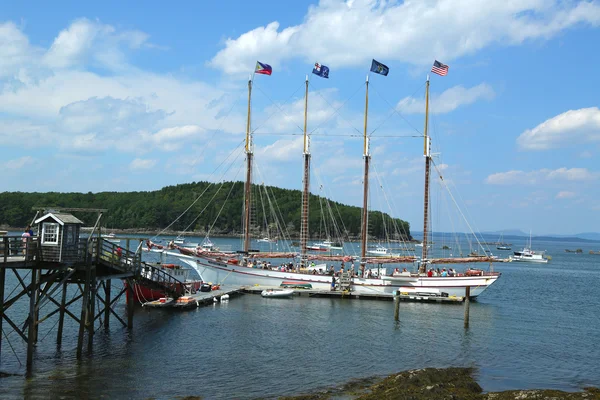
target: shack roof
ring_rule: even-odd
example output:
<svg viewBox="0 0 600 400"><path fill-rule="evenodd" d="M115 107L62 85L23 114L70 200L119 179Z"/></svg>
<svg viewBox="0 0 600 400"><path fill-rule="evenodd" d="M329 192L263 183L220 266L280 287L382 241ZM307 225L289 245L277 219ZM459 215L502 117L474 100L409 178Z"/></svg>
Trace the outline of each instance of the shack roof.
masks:
<svg viewBox="0 0 600 400"><path fill-rule="evenodd" d="M79 224L83 225L83 222L71 214L65 213L47 213L33 222L37 224L51 218L57 222L61 225L68 224Z"/></svg>

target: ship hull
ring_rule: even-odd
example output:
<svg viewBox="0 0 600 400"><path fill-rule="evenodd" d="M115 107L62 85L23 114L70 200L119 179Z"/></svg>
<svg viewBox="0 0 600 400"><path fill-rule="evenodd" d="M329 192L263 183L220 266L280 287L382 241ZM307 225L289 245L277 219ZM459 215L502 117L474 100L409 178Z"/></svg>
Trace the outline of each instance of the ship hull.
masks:
<svg viewBox="0 0 600 400"><path fill-rule="evenodd" d="M500 277L500 273L485 273L480 276L437 277L417 276L385 276L381 278L370 279L354 277L351 287L352 292L356 294L381 294L393 296L397 291L408 291L412 292L416 290L425 292L434 291L458 297L465 296L466 288L470 287L470 298L475 298ZM330 275L307 274L292 272L285 272L245 267L201 258L194 259L188 257L180 259L196 270L206 283L246 286L279 286L285 281L293 281L304 284L310 284L314 290L327 290L331 288L332 279Z"/></svg>

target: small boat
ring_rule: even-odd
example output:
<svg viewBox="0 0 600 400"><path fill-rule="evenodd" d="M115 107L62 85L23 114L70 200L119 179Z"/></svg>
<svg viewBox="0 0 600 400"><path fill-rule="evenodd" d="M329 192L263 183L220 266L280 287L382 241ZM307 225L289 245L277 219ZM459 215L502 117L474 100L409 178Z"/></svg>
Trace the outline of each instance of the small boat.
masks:
<svg viewBox="0 0 600 400"><path fill-rule="evenodd" d="M294 290L290 289L266 289L261 292L261 296L263 297L282 298L288 298L294 295Z"/></svg>
<svg viewBox="0 0 600 400"><path fill-rule="evenodd" d="M595 251L591 250L590 249L589 254L596 255L600 255L600 251Z"/></svg>
<svg viewBox="0 0 600 400"><path fill-rule="evenodd" d="M565 249L565 252L570 253L579 253L577 254L583 253L583 250L581 249L572 250L570 249Z"/></svg>
<svg viewBox="0 0 600 400"><path fill-rule="evenodd" d="M369 255L378 256L385 256L389 255L389 250L385 247L379 244L375 246L375 247L367 249L366 253Z"/></svg>
<svg viewBox="0 0 600 400"><path fill-rule="evenodd" d="M219 250L209 238L208 235L203 241L201 244L201 248L205 250L212 251L217 251Z"/></svg>
<svg viewBox="0 0 600 400"><path fill-rule="evenodd" d="M496 246L497 250L511 250L511 247L509 246L497 246L497 248Z"/></svg>
<svg viewBox="0 0 600 400"><path fill-rule="evenodd" d="M277 243L277 239L271 239L268 237L264 237L266 238L257 239L257 242L266 243Z"/></svg>

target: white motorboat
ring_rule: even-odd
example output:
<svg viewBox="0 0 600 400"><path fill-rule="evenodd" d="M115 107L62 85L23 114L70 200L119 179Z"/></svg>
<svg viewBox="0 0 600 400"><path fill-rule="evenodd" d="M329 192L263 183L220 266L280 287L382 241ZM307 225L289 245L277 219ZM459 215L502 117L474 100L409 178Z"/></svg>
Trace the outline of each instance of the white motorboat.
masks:
<svg viewBox="0 0 600 400"><path fill-rule="evenodd" d="M546 263L550 260L546 256L545 251L534 251L527 247L526 247L521 251L515 251L510 257L511 261L522 262L542 263Z"/></svg>
<svg viewBox="0 0 600 400"><path fill-rule="evenodd" d="M288 298L294 295L294 290L290 289L266 289L261 292L261 296L263 297L276 298Z"/></svg>
<svg viewBox="0 0 600 400"><path fill-rule="evenodd" d="M379 256L388 256L389 254L389 250L385 247L383 247L383 246L379 244L374 247L370 248L368 248L366 252L368 255Z"/></svg>

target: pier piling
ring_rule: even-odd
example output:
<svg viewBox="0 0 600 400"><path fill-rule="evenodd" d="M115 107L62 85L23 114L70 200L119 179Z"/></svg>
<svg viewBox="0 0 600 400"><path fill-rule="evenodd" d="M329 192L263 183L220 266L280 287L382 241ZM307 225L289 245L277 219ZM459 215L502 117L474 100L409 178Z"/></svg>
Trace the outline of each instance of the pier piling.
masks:
<svg viewBox="0 0 600 400"><path fill-rule="evenodd" d="M395 295L394 298L394 319L395 321L399 321L400 302L399 290L398 290Z"/></svg>
<svg viewBox="0 0 600 400"><path fill-rule="evenodd" d="M465 290L464 314L464 328L468 328L469 326L469 317L470 297L470 288L468 285Z"/></svg>

